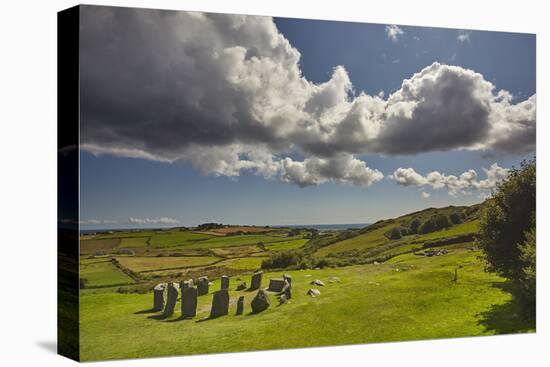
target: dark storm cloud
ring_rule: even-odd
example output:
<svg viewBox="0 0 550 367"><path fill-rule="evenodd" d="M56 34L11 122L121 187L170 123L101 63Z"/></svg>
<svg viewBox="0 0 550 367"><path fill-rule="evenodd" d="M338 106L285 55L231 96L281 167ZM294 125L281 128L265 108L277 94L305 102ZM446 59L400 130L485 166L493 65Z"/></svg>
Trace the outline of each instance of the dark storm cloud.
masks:
<svg viewBox="0 0 550 367"><path fill-rule="evenodd" d="M408 154L438 150L463 149L517 151L534 147L536 97L514 105L504 90L495 93L494 86L479 73L461 68L434 63L403 82L402 87L386 99L361 93L355 97L351 80L344 67L336 66L329 80L318 85L303 78L299 64L300 54L277 29L270 17L227 15L85 6L81 14L81 138L84 148L95 154L109 154L165 161L188 160L204 174L238 176L241 170L250 170L265 177L280 177L283 181L304 185L335 181L367 186L379 180L381 174L355 157L363 153ZM287 156L304 156L303 161L294 161Z"/></svg>

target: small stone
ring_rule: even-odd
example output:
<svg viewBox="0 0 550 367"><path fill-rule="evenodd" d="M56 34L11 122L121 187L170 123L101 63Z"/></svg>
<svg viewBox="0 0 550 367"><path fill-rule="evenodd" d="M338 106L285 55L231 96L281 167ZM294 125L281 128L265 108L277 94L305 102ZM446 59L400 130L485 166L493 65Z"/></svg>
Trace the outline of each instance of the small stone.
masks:
<svg viewBox="0 0 550 367"><path fill-rule="evenodd" d="M229 291L225 289L214 292L213 297L210 318L213 318L226 315L228 314L229 304Z"/></svg>
<svg viewBox="0 0 550 367"><path fill-rule="evenodd" d="M321 292L317 289L309 289L306 294L307 295L312 296L310 297L315 297L320 296Z"/></svg>
<svg viewBox="0 0 550 367"><path fill-rule="evenodd" d="M270 304L268 296L266 292L262 289L260 289L254 298L251 303L252 311L254 313L258 313L263 311L267 309L268 308Z"/></svg>
<svg viewBox="0 0 550 367"><path fill-rule="evenodd" d="M279 303L280 305L283 304L287 303L288 300L286 296L284 294L280 296L279 299Z"/></svg>
<svg viewBox="0 0 550 367"><path fill-rule="evenodd" d="M324 282L320 281L322 280L317 279L310 282L311 285L323 286L325 285Z"/></svg>
<svg viewBox="0 0 550 367"><path fill-rule="evenodd" d="M236 290L238 291L247 289L246 288L246 282L245 281L241 282L238 286L237 284Z"/></svg>
<svg viewBox="0 0 550 367"><path fill-rule="evenodd" d="M244 311L244 296L240 296L238 299L237 304L236 315L242 315Z"/></svg>

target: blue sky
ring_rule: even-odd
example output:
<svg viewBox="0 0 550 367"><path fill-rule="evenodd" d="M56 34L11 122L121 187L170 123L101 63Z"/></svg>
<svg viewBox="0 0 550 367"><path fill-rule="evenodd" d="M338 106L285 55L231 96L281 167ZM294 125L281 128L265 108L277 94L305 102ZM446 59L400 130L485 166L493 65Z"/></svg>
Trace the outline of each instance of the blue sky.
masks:
<svg viewBox="0 0 550 367"><path fill-rule="evenodd" d="M437 149L393 155L376 152L356 151L353 156L384 175L367 185L355 185L335 176L315 184L294 184L291 179L279 179L278 174L268 178L254 170L241 169L236 176L205 171L194 160L176 159L170 164L159 159L131 158L132 154L109 153L117 141L108 141L101 150L85 149L81 152L81 212L82 228L119 228L178 225L194 225L210 221L237 224L277 225L295 224L367 223L428 207L480 203L484 191L470 189L453 196L448 188L436 188L427 184L400 184L388 177L399 168L409 168L424 176L433 171L457 176L471 169L477 171L479 181L485 178L483 169L497 163L499 167L509 168L534 155L532 150L506 151L479 149L441 151ZM352 99L362 92L374 96L383 91L385 97L401 88L402 82L435 62L473 69L500 90L507 90L514 96L513 103L518 103L535 94L535 35L400 26L395 40L390 37L386 25L287 19L274 19L277 29L301 55L299 67L303 76L311 83L320 84L329 81L336 66L343 65L353 85ZM308 155L302 151L289 153L291 158ZM95 120L83 118L82 124L93 124Z"/></svg>

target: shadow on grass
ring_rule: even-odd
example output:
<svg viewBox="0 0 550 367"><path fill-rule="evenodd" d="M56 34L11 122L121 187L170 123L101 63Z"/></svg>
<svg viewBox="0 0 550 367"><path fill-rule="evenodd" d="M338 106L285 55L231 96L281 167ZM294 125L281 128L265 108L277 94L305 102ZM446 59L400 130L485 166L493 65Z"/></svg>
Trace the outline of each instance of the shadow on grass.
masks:
<svg viewBox="0 0 550 367"><path fill-rule="evenodd" d="M525 333L534 331L536 327L536 321L535 310L529 310L522 306L522 303L518 300L514 286L508 281L503 283L493 283L493 287L499 288L512 295L512 299L504 304L492 305L490 309L479 314L480 319L477 324L484 326L489 331L493 331L497 334Z"/></svg>
<svg viewBox="0 0 550 367"><path fill-rule="evenodd" d="M156 310L152 308L150 309L134 312L135 315L146 314L154 313L159 312L161 311L157 310Z"/></svg>

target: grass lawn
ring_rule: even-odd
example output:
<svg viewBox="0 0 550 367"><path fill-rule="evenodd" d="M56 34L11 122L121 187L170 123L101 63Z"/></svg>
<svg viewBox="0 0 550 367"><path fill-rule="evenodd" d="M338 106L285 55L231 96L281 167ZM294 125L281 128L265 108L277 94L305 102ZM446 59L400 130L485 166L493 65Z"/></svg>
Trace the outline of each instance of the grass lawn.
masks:
<svg viewBox="0 0 550 367"><path fill-rule="evenodd" d="M484 271L484 264L477 259L477 252L458 249L447 255L429 258L402 254L385 264L356 266L331 269L292 271L293 297L290 304L276 306L275 297L271 297L271 308L260 314L251 316L250 301L255 292L231 292L230 315L212 320L207 319L212 298L211 294L199 298L198 316L192 320L180 320L180 303L174 316L166 320L156 319L151 311L153 294L83 293L80 300L81 322L81 356L83 360L116 359L188 354L211 353L378 342L485 335L513 332L534 331L534 326L517 318L517 311L503 279ZM312 279L320 279L326 282L326 287L319 287L322 295L314 299L304 295ZM235 301L239 295L245 295L245 315L235 316ZM456 265L462 265L457 284L451 281ZM270 277L279 277L281 273L264 273L264 287ZM332 276L340 277L340 282L329 282ZM216 281L212 289L218 289L220 284ZM248 282L250 277L241 277Z"/></svg>
<svg viewBox="0 0 550 367"><path fill-rule="evenodd" d="M80 267L80 277L87 280L86 287L100 287L109 286L130 284L134 283L133 279L129 277L111 263L110 259L100 259L102 260L95 259L95 261L82 261Z"/></svg>
<svg viewBox="0 0 550 367"><path fill-rule="evenodd" d="M191 257L184 256L180 257L116 257L120 264L126 268L128 268L135 272L144 272L156 270L162 270L184 268L212 264L220 260L220 258L209 256L193 256Z"/></svg>

